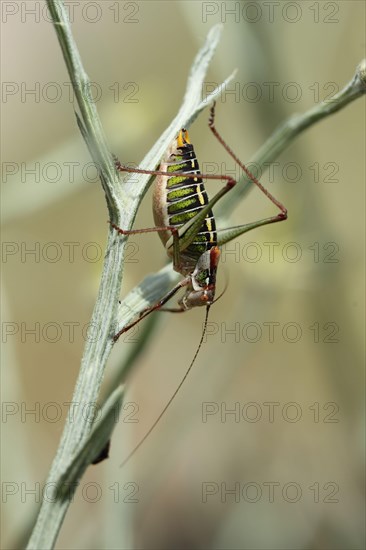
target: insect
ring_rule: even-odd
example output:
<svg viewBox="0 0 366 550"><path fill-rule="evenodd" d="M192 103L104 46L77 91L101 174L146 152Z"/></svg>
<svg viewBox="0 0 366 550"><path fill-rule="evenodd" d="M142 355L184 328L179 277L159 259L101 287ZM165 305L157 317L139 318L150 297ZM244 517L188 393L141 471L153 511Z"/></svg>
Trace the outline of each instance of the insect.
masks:
<svg viewBox="0 0 366 550"><path fill-rule="evenodd" d="M201 339L193 359L178 387L153 425L123 463L124 465L152 431L171 403L191 370L203 341L210 307L215 302L216 277L220 255L220 246L255 228L287 219L287 209L267 190L263 186L238 158L220 135L215 126L215 102L211 107L208 125L211 131L228 153L252 181L280 211L277 215L242 225L217 230L212 207L238 183L228 175L207 175L201 174L195 152L186 129L181 130L168 149L158 170L152 171L125 167L115 158L116 168L121 172L141 173L156 176L153 198L153 208L155 227L144 229L124 230L110 222L113 228L121 235L129 235L157 231L172 261L174 269L184 277L154 305L142 311L136 320L122 328L114 337L114 341L152 312L157 310L176 312L183 312L198 306L206 306L206 314ZM208 179L226 181L226 185L217 192L212 199L208 198L202 178ZM186 290L175 309L163 307L181 288Z"/></svg>

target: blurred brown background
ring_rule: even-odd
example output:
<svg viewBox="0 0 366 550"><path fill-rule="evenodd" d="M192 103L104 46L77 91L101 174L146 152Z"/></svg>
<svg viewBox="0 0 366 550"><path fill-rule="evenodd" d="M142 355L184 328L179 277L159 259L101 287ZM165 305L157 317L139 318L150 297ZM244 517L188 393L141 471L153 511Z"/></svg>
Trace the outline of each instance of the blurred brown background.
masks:
<svg viewBox="0 0 366 550"><path fill-rule="evenodd" d="M211 309L208 336L192 373L171 409L125 470L118 466L156 418L192 359L201 334L203 311L193 311L179 317L162 314L153 338L130 376L125 410L114 433L110 460L87 471L64 523L57 548L239 548L358 549L364 546L363 492L364 432L364 158L365 144L364 101L360 100L301 135L261 179L289 210L288 222L259 229L230 244L223 253L219 289L229 277L229 286L223 298ZM76 124L68 76L56 38L42 2L2 3L3 57L2 152L3 166L3 319L2 324L3 450L3 548L17 548L33 519L42 487L61 435L84 347L83 330L91 315L99 282L108 218L103 194ZM238 67L231 94L221 96L217 106L217 127L243 161L248 161L280 122L329 96L348 82L365 53L364 2L104 2L74 5L73 31L86 69L98 95L98 107L111 148L125 162L139 162L176 113L182 99L190 64L213 24L223 22L222 38L206 80L219 83ZM165 253L156 234L131 238L122 293L126 293L145 276L165 264ZM217 172L231 172L235 166L208 132L206 111L189 130L203 169L217 162ZM273 206L255 190L235 209L232 225L272 215ZM106 376L110 376L133 344L126 338L115 349ZM150 190L137 217L136 227L152 226Z"/></svg>

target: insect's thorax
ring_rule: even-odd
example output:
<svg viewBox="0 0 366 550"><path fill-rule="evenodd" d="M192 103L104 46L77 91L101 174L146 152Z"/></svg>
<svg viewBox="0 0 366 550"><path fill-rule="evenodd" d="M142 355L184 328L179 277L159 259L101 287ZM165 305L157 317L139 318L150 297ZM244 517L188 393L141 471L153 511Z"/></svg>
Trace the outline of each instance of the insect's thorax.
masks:
<svg viewBox="0 0 366 550"><path fill-rule="evenodd" d="M204 252L200 257L193 272L190 277L190 284L187 286L186 291L179 303L184 309L191 309L192 307L208 305L212 304L215 298L216 282L216 275L220 254L219 247L215 246Z"/></svg>
<svg viewBox="0 0 366 550"><path fill-rule="evenodd" d="M180 176L158 176L155 181L153 204L154 219L157 226L174 226L179 228L194 217L209 201L200 173L199 165L194 150L193 145L183 138L183 130L173 142L158 170L166 172L180 172ZM210 209L192 243L181 253L182 265L180 271L184 276L195 271L198 261L202 254L217 246L217 237L215 220ZM158 233L165 246L171 238L171 231ZM167 250L168 255L172 257L173 249L171 245Z"/></svg>

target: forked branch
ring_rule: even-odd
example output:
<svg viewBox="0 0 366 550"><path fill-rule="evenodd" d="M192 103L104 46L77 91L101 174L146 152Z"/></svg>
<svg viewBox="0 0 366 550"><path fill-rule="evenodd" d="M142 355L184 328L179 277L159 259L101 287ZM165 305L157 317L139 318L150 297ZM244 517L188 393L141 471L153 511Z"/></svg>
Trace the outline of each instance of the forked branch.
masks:
<svg viewBox="0 0 366 550"><path fill-rule="evenodd" d="M87 465L84 461L78 464L78 457L86 457L81 451L87 443L90 452L88 456L93 456L93 445L98 448L97 442L89 438L92 425L84 413L85 406L96 403L107 360L112 349L116 323L117 310L122 278L125 243L114 230L110 228L98 295L90 324L97 329L97 336L86 340L81 366L72 401L78 404L72 417L67 419L58 450L47 479L48 487L55 487L54 494L43 501L28 547L36 549L52 548L73 495L72 489L65 493L59 491L60 479L70 479L70 470L74 472L72 487L76 487ZM127 181L123 189L111 156L94 102L89 98L90 83L72 35L67 13L62 0L46 0L74 90L78 109L77 118L80 129L95 163L98 167L107 202L109 220L125 228L131 228L140 203L147 188L150 177L146 175L133 182ZM221 28L217 26L210 31L204 44L198 53L191 68L182 105L177 115L142 162L142 166L151 169L155 167L172 139L182 126L188 126L207 105L218 96L231 77L212 92L206 100L201 99L202 85L209 65L219 40Z"/></svg>

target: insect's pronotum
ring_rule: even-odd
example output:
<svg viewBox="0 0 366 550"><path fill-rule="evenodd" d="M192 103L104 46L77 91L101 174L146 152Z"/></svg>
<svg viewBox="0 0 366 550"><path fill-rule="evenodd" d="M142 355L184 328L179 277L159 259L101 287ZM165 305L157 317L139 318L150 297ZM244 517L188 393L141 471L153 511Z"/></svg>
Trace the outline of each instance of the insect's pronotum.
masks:
<svg viewBox="0 0 366 550"><path fill-rule="evenodd" d="M151 171L125 167L116 159L116 168L122 172L142 173L156 176L153 200L153 210L156 227L136 230L123 230L111 222L112 227L120 234L127 235L157 231L166 249L168 256L172 258L174 270L183 275L182 279L154 305L142 311L136 320L122 328L114 337L114 341L152 312L158 310L182 312L198 306L206 306L205 322L200 342L193 359L178 387L157 419L143 438L122 463L124 465L149 435L174 399L192 367L202 344L207 324L209 308L215 300L216 276L220 255L219 247L252 229L287 219L287 210L272 194L268 192L232 151L215 128L215 103L210 110L209 128L228 153L252 181L275 205L280 211L277 215L243 225L217 230L212 208L218 201L236 185L236 181L228 175L207 175L201 174L193 146L190 142L187 130L182 129L169 147L157 171ZM226 180L226 184L209 201L202 178L221 180ZM177 308L162 308L180 289L185 289L185 293L178 303Z"/></svg>

